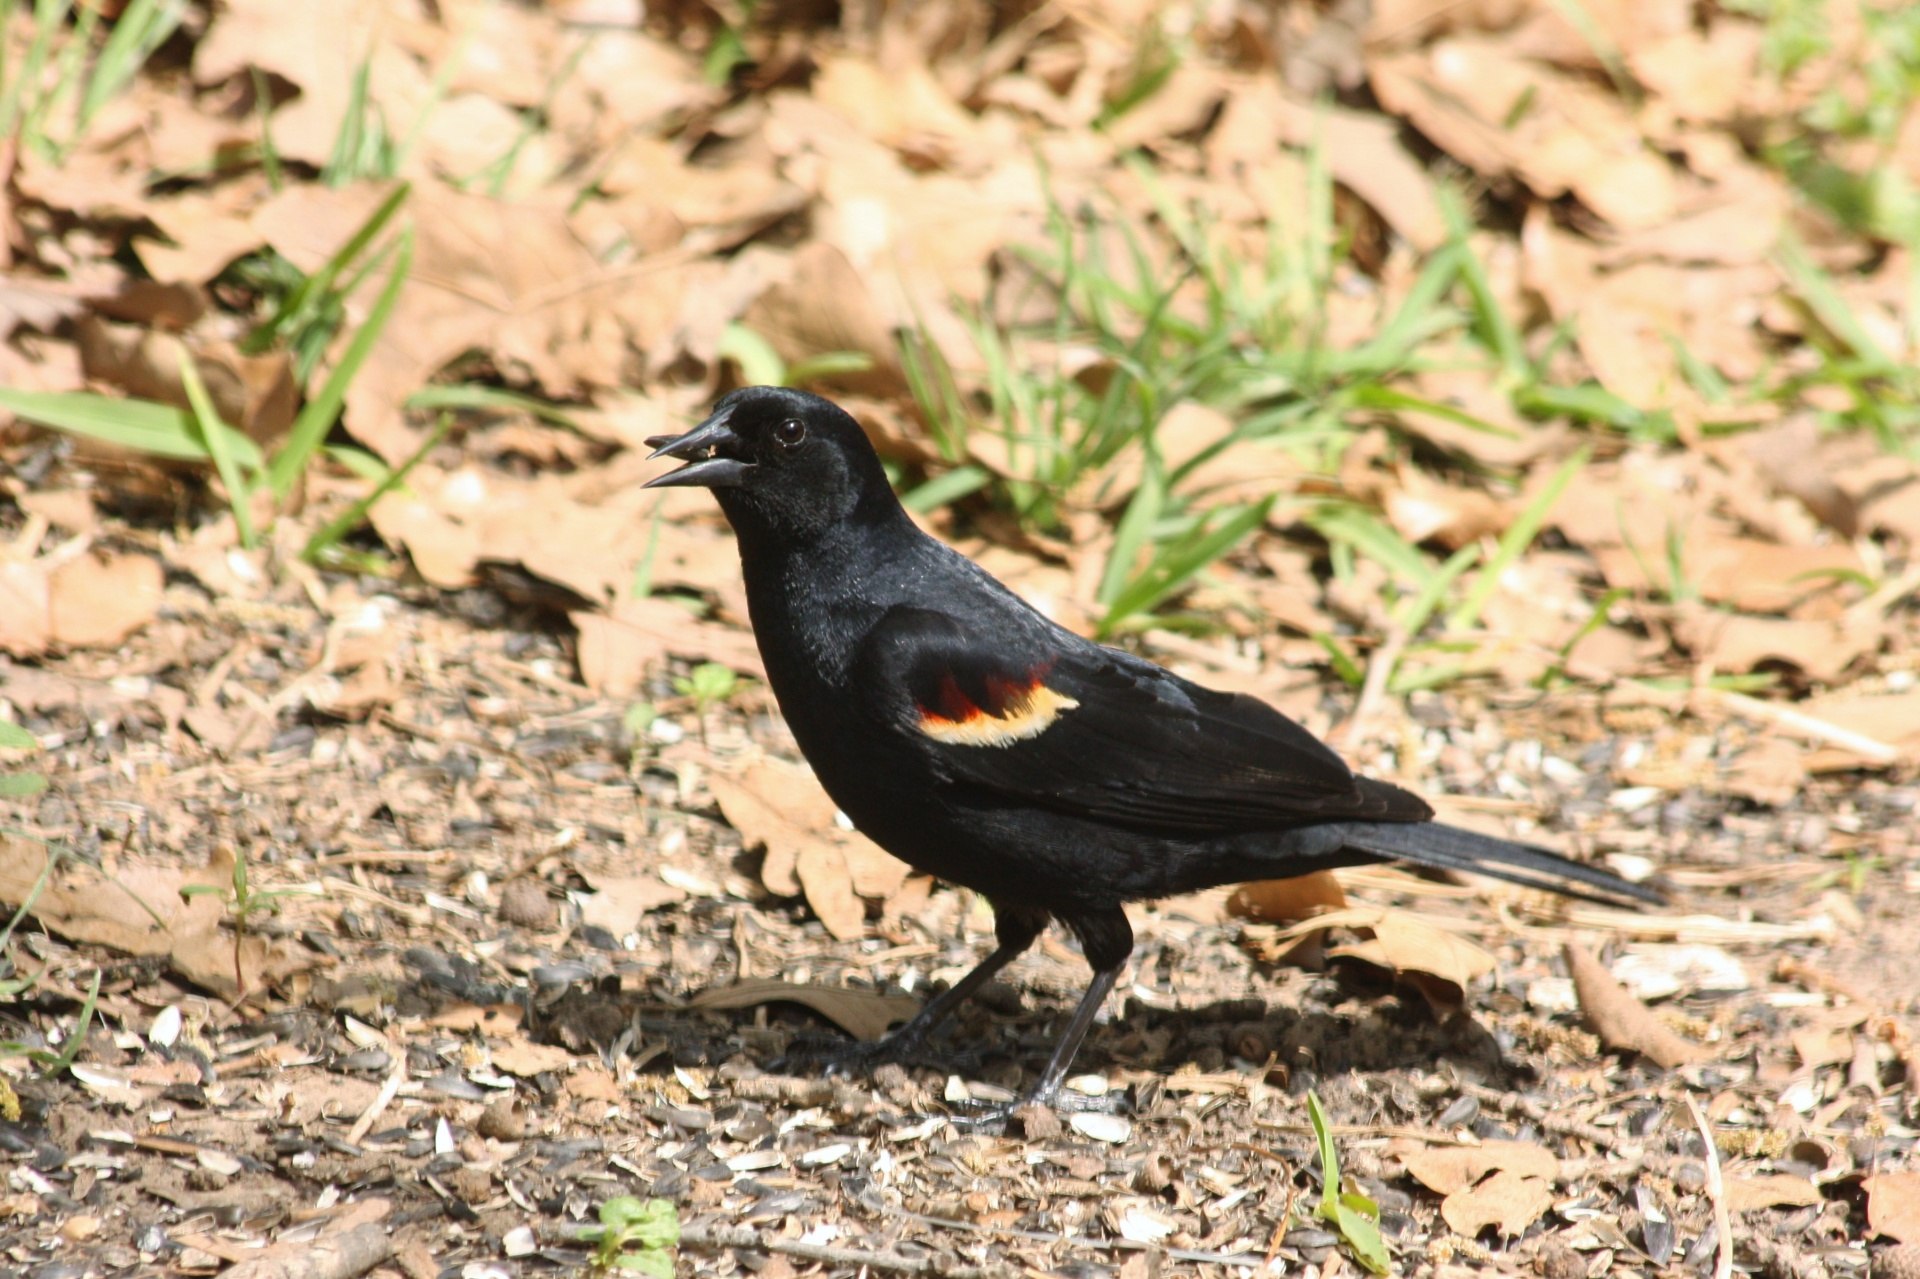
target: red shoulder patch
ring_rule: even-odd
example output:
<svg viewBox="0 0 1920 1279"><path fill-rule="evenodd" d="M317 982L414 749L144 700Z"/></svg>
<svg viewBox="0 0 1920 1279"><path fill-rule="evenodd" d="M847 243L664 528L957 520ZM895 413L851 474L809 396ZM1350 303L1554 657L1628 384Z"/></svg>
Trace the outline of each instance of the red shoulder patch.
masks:
<svg viewBox="0 0 1920 1279"><path fill-rule="evenodd" d="M982 698L970 697L951 676L943 678L933 705L918 705L920 730L935 740L957 745L1002 747L1040 735L1064 712L1079 706L1077 700L1053 689L1044 682L1044 667L1022 680L988 677Z"/></svg>

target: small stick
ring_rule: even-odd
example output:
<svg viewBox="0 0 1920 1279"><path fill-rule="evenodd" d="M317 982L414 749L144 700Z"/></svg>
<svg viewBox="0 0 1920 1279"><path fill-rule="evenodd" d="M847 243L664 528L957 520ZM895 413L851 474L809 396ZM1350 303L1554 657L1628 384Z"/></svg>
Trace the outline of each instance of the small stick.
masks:
<svg viewBox="0 0 1920 1279"><path fill-rule="evenodd" d="M1633 1157L1640 1152L1611 1132L1564 1116L1518 1093L1504 1092L1462 1080L1456 1085L1463 1094L1509 1113L1518 1113L1547 1131L1581 1140L1623 1158Z"/></svg>
<svg viewBox="0 0 1920 1279"><path fill-rule="evenodd" d="M1770 721L1800 736L1846 750L1878 763L1889 764L1897 761L1902 754L1898 748L1876 739L1788 707L1728 691L1720 691L1717 696L1729 709L1756 718Z"/></svg>
<svg viewBox="0 0 1920 1279"><path fill-rule="evenodd" d="M1734 1246L1730 1222L1730 1211L1726 1198L1721 1164L1711 1126L1693 1094L1685 1093L1685 1099L1694 1122L1703 1139L1706 1169L1706 1189L1712 1204L1716 1234L1717 1252L1714 1279L1731 1279Z"/></svg>
<svg viewBox="0 0 1920 1279"><path fill-rule="evenodd" d="M716 1249L738 1249L781 1254L803 1260L838 1266L855 1266L889 1273L938 1275L945 1279L1013 1279L1022 1272L1008 1265L952 1266L937 1257L912 1257L893 1252L806 1242L780 1238L752 1228L715 1225L683 1227L678 1243L681 1248Z"/></svg>

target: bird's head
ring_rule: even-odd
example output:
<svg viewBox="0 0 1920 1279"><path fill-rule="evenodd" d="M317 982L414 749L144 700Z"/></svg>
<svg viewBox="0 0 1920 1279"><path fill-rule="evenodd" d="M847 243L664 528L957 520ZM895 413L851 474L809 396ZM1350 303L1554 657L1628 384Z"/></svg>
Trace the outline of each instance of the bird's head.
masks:
<svg viewBox="0 0 1920 1279"><path fill-rule="evenodd" d="M682 460L686 465L647 482L646 487L695 486L711 488L738 532L763 531L791 539L802 539L865 514L882 515L899 509L879 459L858 423L834 403L804 391L757 385L738 389L723 397L706 420L683 435L651 437L652 457Z"/></svg>

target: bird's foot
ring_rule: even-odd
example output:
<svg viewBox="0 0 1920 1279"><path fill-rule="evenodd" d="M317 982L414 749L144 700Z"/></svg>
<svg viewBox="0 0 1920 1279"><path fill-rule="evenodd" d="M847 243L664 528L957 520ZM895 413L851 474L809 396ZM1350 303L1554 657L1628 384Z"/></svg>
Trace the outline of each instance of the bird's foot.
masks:
<svg viewBox="0 0 1920 1279"><path fill-rule="evenodd" d="M1126 1115L1131 1109L1131 1103L1126 1092L1109 1093L1098 1096L1056 1088L1051 1090L1038 1090L1023 1097L1004 1102L965 1101L954 1103L949 1119L956 1127L991 1134L1003 1134L1009 1122L1031 1111L1037 1111L1055 1115L1094 1114L1117 1116Z"/></svg>

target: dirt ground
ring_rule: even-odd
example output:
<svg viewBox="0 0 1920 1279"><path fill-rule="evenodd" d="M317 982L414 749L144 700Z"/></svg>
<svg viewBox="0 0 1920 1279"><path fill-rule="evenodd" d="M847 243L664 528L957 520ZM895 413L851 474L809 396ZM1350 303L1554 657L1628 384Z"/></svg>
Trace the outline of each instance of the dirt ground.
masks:
<svg viewBox="0 0 1920 1279"><path fill-rule="evenodd" d="M204 1273L347 1227L349 1207L383 1199L404 1274L539 1274L582 1266L570 1230L616 1193L662 1196L681 1206L683 1273L1211 1273L1262 1267L1353 1270L1322 1220L1304 1094L1316 1089L1337 1127L1343 1169L1376 1201L1401 1274L1491 1268L1548 1274L1709 1272L1724 1206L1739 1266L1793 1277L1862 1273L1871 1206L1915 1160L1911 1039L1920 962L1911 916L1913 787L1844 777L1764 812L1686 794L1622 813L1596 775L1436 770L1455 795L1519 792L1588 844L1648 859L1676 895L1670 912L1569 911L1539 896L1355 873L1367 904L1408 906L1492 948L1492 974L1436 1001L1359 958L1264 963L1267 939L1212 898L1146 908L1129 980L1078 1064L1100 1087L1125 1093L1124 1113L978 1136L942 1120L956 1086L990 1097L1031 1077L1086 974L1069 944L1053 936L922 1061L842 1078L812 1068L804 1049L839 1030L794 1002L711 1003L745 981L896 994L955 977L990 945L990 919L965 894L939 886L853 943L834 940L804 905L765 892L761 856L717 815L708 780L794 748L762 694L704 717L682 710L636 742L612 704L571 683L565 637L497 597L340 596L374 584L335 584L340 614L378 613L396 696L362 723L284 714L256 754L225 760L179 729L182 700L155 697L152 671L194 669L268 704L327 642L324 616L289 598L264 622L208 613L151 629L122 652L6 670L7 685L59 768L29 827L102 871L39 912L62 934L143 929L138 890L157 911L213 857L244 857L255 883L319 889L255 918L248 958L274 979L237 1009L181 976L203 963L214 986L232 962L231 930L175 928L199 954L72 945L29 927L13 943L38 984L8 1015L14 1027L69 1025L90 971L101 965L100 1018L72 1075L10 1073L24 1116L6 1127L8 1265L24 1275ZM1615 957L1646 954L1664 1021L1699 1051L1673 1070L1600 1047L1566 989L1563 943L1600 938ZM1479 732L1607 719L1585 693L1514 708L1434 698L1421 749L1448 762ZM1820 884L1829 830L1885 862L1854 892ZM1549 755L1630 750L1647 735L1623 724L1591 741L1546 738ZM1690 1094L1719 1142L1721 1190L1713 1194ZM42 844L9 842L8 884L36 872ZM897 1006L834 1008L840 1022L899 1014Z"/></svg>
<svg viewBox="0 0 1920 1279"><path fill-rule="evenodd" d="M1360 1275L1374 1217L1394 1274L1911 1279L1920 1272L1920 727L1913 192L1920 138L1902 4L1513 3L887 4L224 0L175 6L147 61L97 102L59 79L92 59L46 60L0 155L0 902L0 1278L177 1275L502 1279L588 1271L580 1229L626 1195L672 1205L680 1275ZM1135 958L1075 1066L1084 1112L1023 1114L1004 1132L953 1120L1032 1081L1088 976L1069 938L1049 933L917 1060L846 1074L825 1067L834 1045L876 1036L991 947L991 914L848 831L804 767L762 679L729 535L704 492L644 492L646 437L696 422L719 392L759 375L808 381L856 413L928 523L1053 615L1216 686L1261 695L1458 822L1539 841L1666 888L1671 906L1628 913L1380 868L1140 907ZM1051 406L1091 413L1115 385L1153 408L1113 453L1043 476L1026 450ZM1138 609L1115 605L1165 551L1224 512L1243 535ZM41 5L10 7L6 67L32 56ZM1161 463L1173 467L1145 548L1123 542ZM1329 1120L1346 1199L1329 1195L1308 1096ZM230 435L205 429L185 370L194 370ZM105 28L54 22L106 58ZM83 6L129 24L153 3Z"/></svg>

